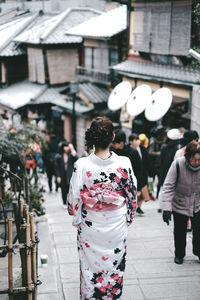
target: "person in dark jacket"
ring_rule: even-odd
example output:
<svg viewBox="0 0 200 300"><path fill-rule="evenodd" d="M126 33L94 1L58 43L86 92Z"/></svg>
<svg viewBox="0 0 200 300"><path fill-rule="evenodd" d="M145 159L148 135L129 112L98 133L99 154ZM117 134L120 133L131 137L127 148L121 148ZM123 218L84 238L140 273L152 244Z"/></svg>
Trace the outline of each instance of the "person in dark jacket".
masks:
<svg viewBox="0 0 200 300"><path fill-rule="evenodd" d="M115 136L113 141L112 143L111 150L116 153L116 154L121 156L125 156L129 158L131 162L133 170L137 180L137 187L138 195L139 195L141 190L142 184L142 164L138 151L131 146L130 144L126 144L126 135L124 131L120 129L117 129L115 132Z"/></svg>
<svg viewBox="0 0 200 300"><path fill-rule="evenodd" d="M59 153L56 155L55 160L55 172L57 180L57 183L60 185L62 194L62 199L64 208L68 207L67 206L67 197L69 190L69 186L71 177L73 172L74 164L78 157L74 148L72 144L67 141L63 141L61 144Z"/></svg>
<svg viewBox="0 0 200 300"><path fill-rule="evenodd" d="M129 142L132 147L138 151L141 160L142 168L141 174L142 172L141 181L141 194L138 198L138 206L136 212L140 214L144 214L143 210L141 208L143 201L148 201L150 198L148 190L148 179L149 161L149 157L147 149L143 146L141 144L138 134L134 133L129 136Z"/></svg>
<svg viewBox="0 0 200 300"><path fill-rule="evenodd" d="M55 134L51 134L50 136L50 140L47 143L43 150L43 159L47 176L48 180L48 184L50 192L52 191L52 182L53 178L55 175L55 170L54 166L55 162L55 157L58 152L58 148L59 150L57 139ZM58 190L58 186L56 178L55 179L55 188L56 192Z"/></svg>

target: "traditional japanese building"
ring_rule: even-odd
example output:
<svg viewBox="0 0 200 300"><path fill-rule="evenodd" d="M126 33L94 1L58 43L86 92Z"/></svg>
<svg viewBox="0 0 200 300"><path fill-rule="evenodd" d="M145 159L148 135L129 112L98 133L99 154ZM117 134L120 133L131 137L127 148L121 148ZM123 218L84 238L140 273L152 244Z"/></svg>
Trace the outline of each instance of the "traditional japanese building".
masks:
<svg viewBox="0 0 200 300"><path fill-rule="evenodd" d="M190 0L159 1L159 0L144 1L140 0L130 1L116 1L127 4L129 12L128 17L129 36L128 41L128 54L126 59L122 62L112 67L115 76L120 78L120 81L130 81L134 88L142 84L147 84L151 86L153 92L162 87L168 87L172 91L173 97L173 101L170 109L161 121L168 127L182 127L195 129L200 131L200 124L197 117L200 111L199 94L200 72L190 66L189 49L193 46L192 25L192 13L194 1ZM123 124L131 129L133 117L128 116L129 121ZM135 118L140 118L145 122L144 115Z"/></svg>

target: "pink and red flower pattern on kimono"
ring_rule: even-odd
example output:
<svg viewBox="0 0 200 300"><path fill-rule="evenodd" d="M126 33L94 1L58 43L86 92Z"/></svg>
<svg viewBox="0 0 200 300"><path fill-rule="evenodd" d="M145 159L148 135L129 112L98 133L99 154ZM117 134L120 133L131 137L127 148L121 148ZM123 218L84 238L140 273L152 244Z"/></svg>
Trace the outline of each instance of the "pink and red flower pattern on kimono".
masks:
<svg viewBox="0 0 200 300"><path fill-rule="evenodd" d="M93 299L104 299L104 297L112 299L118 299L120 298L122 293L123 279L123 275L121 276L117 275L119 274L112 273L110 276L110 280L105 280L105 278L104 269L102 272L98 273L94 273L91 281L93 282L94 286L94 291L93 296L92 294Z"/></svg>
<svg viewBox="0 0 200 300"><path fill-rule="evenodd" d="M69 214L73 216L74 223L78 230L77 242L79 254L81 271L81 287L80 291L82 300L97 299L101 300L116 299L121 299L123 284L123 277L126 261L127 227L133 220L136 207L136 188L134 176L128 159L121 158L112 154L112 159L113 163L103 167L94 165L90 160L95 159L94 156L86 158L75 165L74 172L68 198L68 208ZM112 211L107 211L109 206ZM120 165L125 167L119 167Z"/></svg>
<svg viewBox="0 0 200 300"><path fill-rule="evenodd" d="M93 181L89 178L93 176L92 171L86 171L86 176L83 175L84 178L90 179L90 184L86 181L81 190L80 193L82 200L82 202L77 203L73 208L73 204L70 201L70 196L68 203L68 211L70 215L74 215L77 210L79 209L79 205L82 205L82 203L91 208L95 208L95 210L104 210L109 209L109 202L111 207L116 205L117 201L121 204L123 203L122 198L124 198L126 202L127 208L127 223L131 224L133 219L136 208L136 188L133 182L132 174L130 167L128 170L124 168L117 168L116 173L112 172L100 172L100 177L93 180ZM104 200L100 201L100 194L103 199ZM74 172L76 172L76 168L75 166Z"/></svg>

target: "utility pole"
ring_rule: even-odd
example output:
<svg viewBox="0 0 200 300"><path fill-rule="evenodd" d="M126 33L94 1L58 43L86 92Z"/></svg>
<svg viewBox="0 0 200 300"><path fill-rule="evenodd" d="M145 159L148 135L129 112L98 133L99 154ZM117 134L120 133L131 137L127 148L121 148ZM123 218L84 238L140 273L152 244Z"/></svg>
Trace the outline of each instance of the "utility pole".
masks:
<svg viewBox="0 0 200 300"><path fill-rule="evenodd" d="M78 91L78 82L74 81L71 81L70 84L70 94L72 97L73 104L72 111L72 143L74 146L75 149L76 147L76 112L75 108L76 98L76 94Z"/></svg>

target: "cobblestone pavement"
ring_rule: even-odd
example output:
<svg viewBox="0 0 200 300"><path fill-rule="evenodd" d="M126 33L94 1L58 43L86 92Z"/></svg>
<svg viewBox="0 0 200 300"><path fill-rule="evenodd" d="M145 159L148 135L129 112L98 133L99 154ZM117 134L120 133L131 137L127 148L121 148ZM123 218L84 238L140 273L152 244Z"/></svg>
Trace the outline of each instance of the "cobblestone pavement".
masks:
<svg viewBox="0 0 200 300"><path fill-rule="evenodd" d="M173 262L174 256L172 221L169 227L162 220L161 214L157 212L158 201L150 201L143 204L144 216L136 215L134 222L129 228L128 237L128 251L123 294L122 300L134 300L138 299L159 300L200 300L200 265L196 257L192 254L191 241L191 233L188 233L187 252L183 265L177 265ZM42 282L38 291L38 300L79 300L79 272L78 257L76 245L76 229L71 225L72 219L61 205L61 192L45 193L45 200L46 214L42 221L37 224L40 241L39 248L39 255L44 254L48 254L48 266L43 268L39 262L39 278Z"/></svg>

